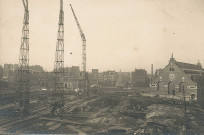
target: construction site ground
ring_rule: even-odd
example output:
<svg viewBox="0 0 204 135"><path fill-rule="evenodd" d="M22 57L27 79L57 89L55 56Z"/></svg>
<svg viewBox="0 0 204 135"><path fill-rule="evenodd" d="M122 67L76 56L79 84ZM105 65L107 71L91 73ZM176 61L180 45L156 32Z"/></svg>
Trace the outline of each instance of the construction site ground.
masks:
<svg viewBox="0 0 204 135"><path fill-rule="evenodd" d="M158 96L154 96L145 92L144 88L138 88L129 90L117 89L115 88L107 89L97 90L90 92L89 98L85 98L82 96L78 96L74 93L70 93L65 96L65 106L62 115L52 116L50 115L51 108L49 101L49 97L45 97L45 100L39 99L31 100L29 115L27 116L16 115L14 111L14 104L12 103L5 104L0 106L0 134L14 133L25 134L97 134L184 134L185 131L188 134L200 134L204 133L204 111L197 103L191 102L184 103L183 101L161 98ZM185 112L185 104L186 106L186 115Z"/></svg>

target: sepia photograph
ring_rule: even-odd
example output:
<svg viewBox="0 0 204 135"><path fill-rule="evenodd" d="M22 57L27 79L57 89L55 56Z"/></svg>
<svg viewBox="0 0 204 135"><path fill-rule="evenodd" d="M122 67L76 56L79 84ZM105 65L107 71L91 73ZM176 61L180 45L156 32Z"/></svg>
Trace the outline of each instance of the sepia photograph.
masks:
<svg viewBox="0 0 204 135"><path fill-rule="evenodd" d="M204 129L204 5L204 0L0 0L0 134L27 135L31 134L88 135L204 135Z"/></svg>

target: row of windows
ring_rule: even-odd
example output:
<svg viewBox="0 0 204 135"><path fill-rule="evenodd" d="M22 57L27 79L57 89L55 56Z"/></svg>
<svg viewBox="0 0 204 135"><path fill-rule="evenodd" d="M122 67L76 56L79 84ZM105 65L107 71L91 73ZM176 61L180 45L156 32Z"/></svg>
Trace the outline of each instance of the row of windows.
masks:
<svg viewBox="0 0 204 135"><path fill-rule="evenodd" d="M194 86L187 86L188 89L196 89L198 87ZM156 84L152 84L149 86L155 87L159 87L159 83L158 85ZM184 88L182 87L183 85L182 86L176 85L175 84L175 88ZM164 85L164 87L168 87L168 85Z"/></svg>

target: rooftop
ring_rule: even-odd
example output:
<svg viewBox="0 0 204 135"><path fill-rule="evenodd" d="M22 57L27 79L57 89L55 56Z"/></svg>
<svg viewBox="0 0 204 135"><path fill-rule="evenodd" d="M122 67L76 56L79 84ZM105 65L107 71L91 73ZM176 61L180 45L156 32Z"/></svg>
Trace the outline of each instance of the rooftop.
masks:
<svg viewBox="0 0 204 135"><path fill-rule="evenodd" d="M177 62L176 60L176 64L181 68L195 70L203 70L202 66L196 65L197 64L192 64L181 62Z"/></svg>

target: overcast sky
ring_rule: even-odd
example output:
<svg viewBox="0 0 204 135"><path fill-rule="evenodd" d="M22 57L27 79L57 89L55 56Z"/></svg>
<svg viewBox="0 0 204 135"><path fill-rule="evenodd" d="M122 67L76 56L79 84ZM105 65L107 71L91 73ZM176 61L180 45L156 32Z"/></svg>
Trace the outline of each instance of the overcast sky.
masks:
<svg viewBox="0 0 204 135"><path fill-rule="evenodd" d="M162 68L167 65L173 51L176 61L180 61L195 64L200 60L203 65L204 61L204 0L64 0L65 28L65 66L81 66L81 55L82 49L81 44L81 40L78 29L72 14L69 4L72 4L79 21L86 36L87 42L87 70L89 71L93 68L98 68L100 72L106 70L127 71L132 71L136 68L142 68L150 72L151 64L154 64L154 68ZM59 9L59 0L29 0L30 26L30 65L42 65L48 71L53 70L57 36ZM7 63L18 63L19 54L23 22L24 8L21 0L0 0L0 65Z"/></svg>

